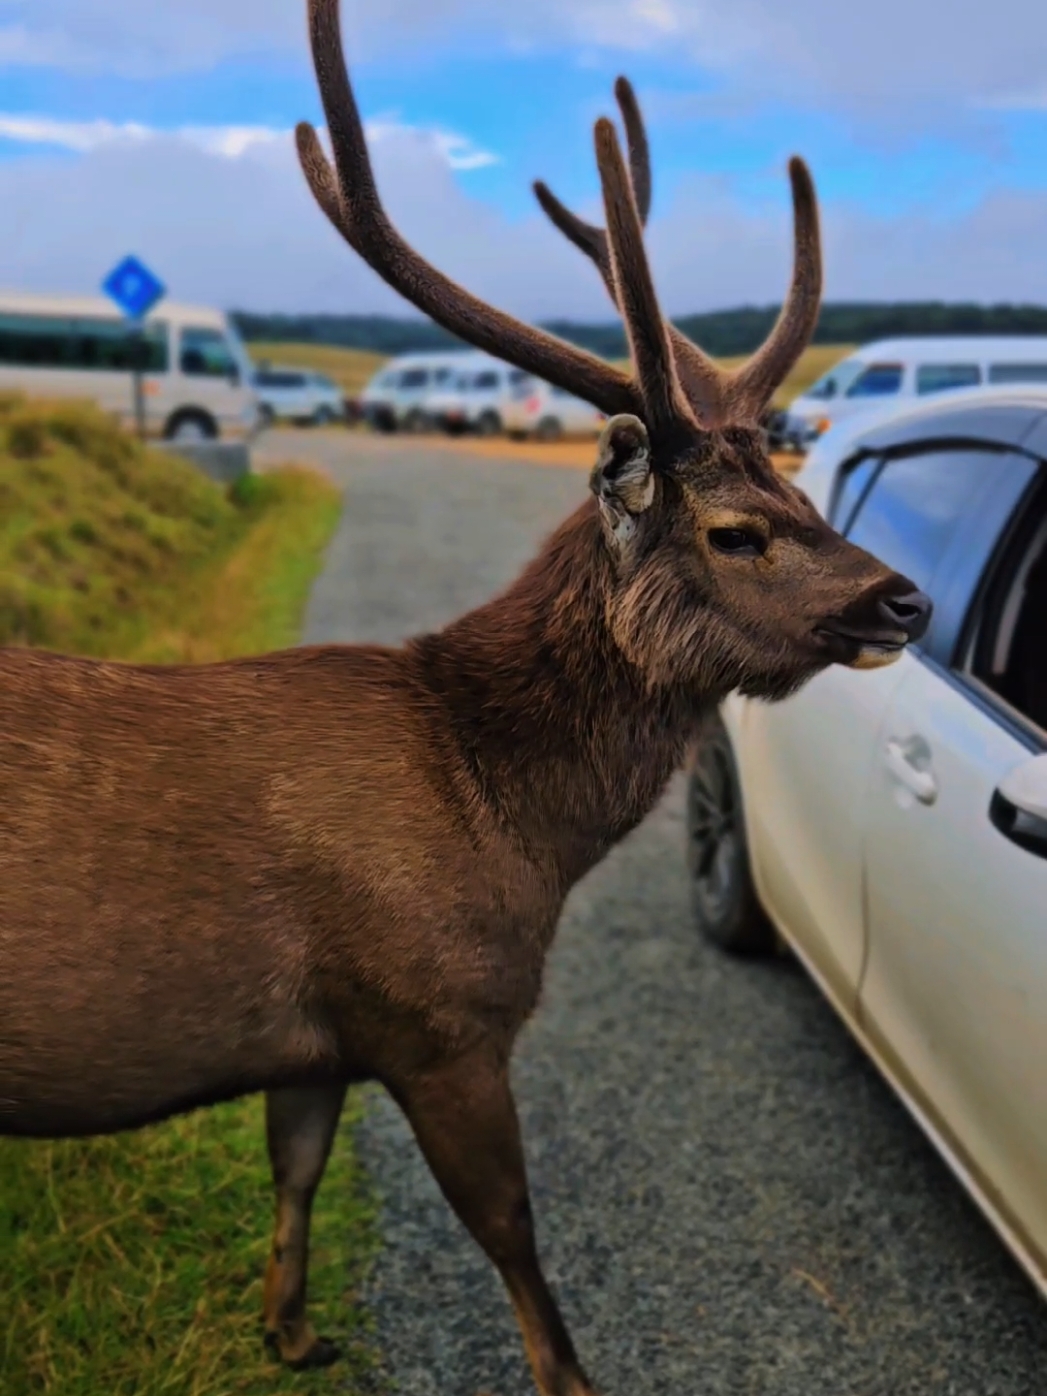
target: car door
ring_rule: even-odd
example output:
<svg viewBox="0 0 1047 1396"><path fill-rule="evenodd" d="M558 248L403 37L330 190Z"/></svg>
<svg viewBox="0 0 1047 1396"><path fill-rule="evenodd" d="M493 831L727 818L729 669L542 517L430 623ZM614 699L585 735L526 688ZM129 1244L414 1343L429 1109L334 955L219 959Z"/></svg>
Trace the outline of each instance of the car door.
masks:
<svg viewBox="0 0 1047 1396"><path fill-rule="evenodd" d="M771 705L746 703L740 718L742 737L739 748L753 876L763 905L810 962L842 1009L855 1014L867 945L864 856L867 795L876 770L884 724L896 690L949 619L949 599L938 590L942 566L964 520L979 517L979 500L999 473L1000 454L987 448L939 450L930 443L914 443L905 455L861 458L843 476L828 515L836 528L910 578L935 601L935 614L924 641L888 668L862 673L833 665L788 701Z"/></svg>
<svg viewBox="0 0 1047 1396"><path fill-rule="evenodd" d="M886 708L902 672L898 664L862 673L836 665L817 676L792 698L771 705L733 698L740 738L736 745L745 805L750 864L761 903L814 969L842 1009L853 1014L866 943L862 899L862 805ZM828 517L841 532L882 465L879 456L859 460L844 476Z"/></svg>
<svg viewBox="0 0 1047 1396"><path fill-rule="evenodd" d="M865 866L869 945L860 992L860 1021L871 1043L991 1204L1002 1224L1047 1271L1047 905L1047 840L1013 841L995 813L1000 784L1047 746L1047 667L1040 658L1047 643L1047 508L1042 473L1025 457L1009 455L989 463L990 490L972 501L974 513L957 532L942 575L943 623L933 650L911 665L892 696L867 794ZM1008 698L990 672L992 654L1006 653L1016 608L992 604L1017 566L1029 523L1037 523L1042 558L1039 590L1027 592L1019 607L1041 677L1035 707L1017 686Z"/></svg>

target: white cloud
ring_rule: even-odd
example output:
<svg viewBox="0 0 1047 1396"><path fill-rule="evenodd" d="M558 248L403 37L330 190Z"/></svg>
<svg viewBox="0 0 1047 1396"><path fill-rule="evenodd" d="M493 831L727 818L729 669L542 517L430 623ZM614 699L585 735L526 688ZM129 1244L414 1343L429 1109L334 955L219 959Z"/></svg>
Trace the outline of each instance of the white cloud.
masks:
<svg viewBox="0 0 1047 1396"><path fill-rule="evenodd" d="M176 298L261 310L413 313L341 240L312 202L288 139L245 141L234 151L235 138L149 132L146 137L98 139L71 158L29 149L23 157L0 165L0 205L5 211L3 282L38 290L91 291L119 256L133 250L155 268ZM371 131L376 174L390 215L423 255L476 293L525 318L610 318L610 308L598 276L538 212L516 223L463 189L439 140L388 120ZM959 219L925 216L877 220L856 207L829 205L823 211L829 298L957 298L1047 301L1047 195L998 192ZM781 201L761 207L741 202L725 180L696 177L681 183L652 220L648 242L663 307L671 314L780 300L789 275L791 227L783 179Z"/></svg>
<svg viewBox="0 0 1047 1396"><path fill-rule="evenodd" d="M257 148L289 147L293 137L292 130L255 125L185 126L164 131L135 122L117 123L102 119L84 122L62 120L48 117L0 112L0 138L33 146L49 146L85 154L112 146L140 145L160 141L177 141L212 155L236 159ZM364 123L369 143L376 144L391 138L414 140L433 147L452 169L467 171L497 163L499 156L475 146L465 135L415 127L389 118Z"/></svg>

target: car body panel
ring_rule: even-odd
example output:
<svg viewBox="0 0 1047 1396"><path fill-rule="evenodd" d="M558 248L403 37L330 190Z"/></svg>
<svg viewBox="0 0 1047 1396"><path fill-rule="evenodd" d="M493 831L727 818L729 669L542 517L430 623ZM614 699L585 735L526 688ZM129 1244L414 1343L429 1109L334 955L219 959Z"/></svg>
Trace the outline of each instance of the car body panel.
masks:
<svg viewBox="0 0 1047 1396"><path fill-rule="evenodd" d="M506 405L502 418L508 431L528 436L540 433L543 422L556 422L564 435L596 435L601 431L606 419L605 414L580 398L533 378Z"/></svg>
<svg viewBox="0 0 1047 1396"><path fill-rule="evenodd" d="M893 695L865 806L865 859L870 951L860 993L861 1019L902 1058L915 1083L976 1168L1009 1203L1039 1256L1047 1253L1047 1188L1043 1185L1047 1151L1047 1039L1047 860L1017 846L991 826L989 804L1000 781L1030 755L1026 746L929 664L914 662ZM933 805L923 803L902 780L888 763L889 743L918 745L924 771L938 785Z"/></svg>
<svg viewBox="0 0 1047 1396"><path fill-rule="evenodd" d="M887 669L858 673L834 667L783 703L769 705L731 695L720 709L738 764L753 884L769 917L1047 1298L1047 1078L1041 1069L1047 1052L1047 859L1008 840L988 819L993 790L1047 738L977 681L950 669L1002 535L1047 468L1026 453L1031 446L1047 458L1047 394L1024 389L972 389L838 424L815 444L795 482L830 519L839 469L864 456L923 448L943 455L943 443L984 459L986 472L932 572L935 620L925 639ZM929 808L906 786L899 751L925 773L928 762L940 788Z"/></svg>

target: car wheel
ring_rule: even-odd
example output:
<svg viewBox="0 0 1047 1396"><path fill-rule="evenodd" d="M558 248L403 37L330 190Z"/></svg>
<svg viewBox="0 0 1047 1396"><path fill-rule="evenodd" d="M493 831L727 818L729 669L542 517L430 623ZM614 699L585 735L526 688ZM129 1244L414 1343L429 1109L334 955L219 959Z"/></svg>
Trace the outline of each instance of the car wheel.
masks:
<svg viewBox="0 0 1047 1396"><path fill-rule="evenodd" d="M312 418L313 424L319 427L330 425L335 419L334 414L329 406L325 405L319 405L315 411Z"/></svg>
<svg viewBox="0 0 1047 1396"><path fill-rule="evenodd" d="M752 880L745 833L740 782L729 736L718 714L706 720L694 750L688 773L686 812L688 860L694 918L703 936L724 951L735 955L758 956L774 954L779 943L775 929L760 906Z"/></svg>
<svg viewBox="0 0 1047 1396"><path fill-rule="evenodd" d="M487 437L499 434L502 429L502 423L498 412L487 410L480 414L476 424L476 430L479 435Z"/></svg>
<svg viewBox="0 0 1047 1396"><path fill-rule="evenodd" d="M541 441L556 441L563 437L563 426L559 419L554 417L545 417L540 420L535 429L535 438Z"/></svg>
<svg viewBox="0 0 1047 1396"><path fill-rule="evenodd" d="M188 443L209 441L215 439L218 434L217 424L207 413L197 410L187 410L175 414L167 424L164 433L165 438L172 441Z"/></svg>
<svg viewBox="0 0 1047 1396"><path fill-rule="evenodd" d="M273 426L275 422L275 415L272 407L268 404L260 404L258 410L258 420L260 428L269 428Z"/></svg>

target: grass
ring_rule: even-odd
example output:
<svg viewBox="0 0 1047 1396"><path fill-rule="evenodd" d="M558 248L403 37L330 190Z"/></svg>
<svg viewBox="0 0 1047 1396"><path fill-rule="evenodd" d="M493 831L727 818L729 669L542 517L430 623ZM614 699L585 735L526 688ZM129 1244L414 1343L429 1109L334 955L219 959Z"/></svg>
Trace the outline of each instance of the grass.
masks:
<svg viewBox="0 0 1047 1396"><path fill-rule="evenodd" d="M272 363L320 372L332 377L348 396L355 396L362 392L367 383L386 361L386 356L368 351L309 343L260 342L253 341L246 345L255 364L267 359Z"/></svg>
<svg viewBox="0 0 1047 1396"><path fill-rule="evenodd" d="M376 1244L372 1197L354 1156L351 1130L360 1101L349 1104L315 1208L310 1297L319 1329L344 1336L348 1359L329 1375L295 1376L269 1363L261 1346L260 1301L272 1206L260 1097L252 1097L134 1132L91 1140L49 1141L0 1140L0 1286L5 1324L0 1330L0 1392L13 1396L251 1396L330 1389L331 1382L372 1385L377 1371L368 1320L353 1300ZM209 659L284 646L296 638L306 597L340 510L337 491L320 476L284 469L222 489L185 463L140 449L93 409L6 401L0 404L0 641L38 644L67 651L154 662Z"/></svg>

